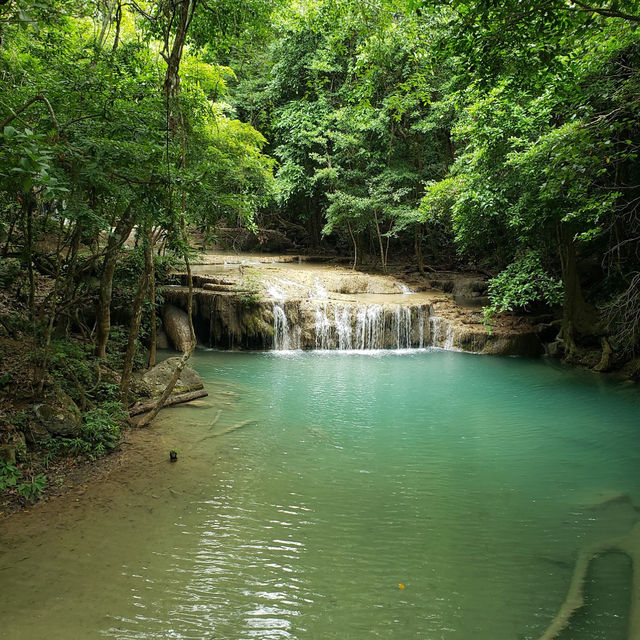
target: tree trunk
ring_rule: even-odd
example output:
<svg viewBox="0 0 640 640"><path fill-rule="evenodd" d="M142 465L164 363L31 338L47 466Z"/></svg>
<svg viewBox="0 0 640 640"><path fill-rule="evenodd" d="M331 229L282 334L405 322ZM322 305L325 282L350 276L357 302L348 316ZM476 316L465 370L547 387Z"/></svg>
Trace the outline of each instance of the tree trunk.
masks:
<svg viewBox="0 0 640 640"><path fill-rule="evenodd" d="M177 95L179 90L179 69L188 30L197 4L197 0L174 0L172 11L172 15L168 16L167 27L165 34L164 49L163 55L167 64L167 69L163 87L164 93L168 96L173 97ZM171 48L169 53L169 41L171 37L171 26L176 22L176 29Z"/></svg>
<svg viewBox="0 0 640 640"><path fill-rule="evenodd" d="M170 406L188 402L208 396L208 392L203 389L195 391L178 394L168 398L165 402L163 406ZM157 401L155 400L149 400L136 404L128 410L130 416L135 416L150 411L155 408Z"/></svg>
<svg viewBox="0 0 640 640"><path fill-rule="evenodd" d="M353 244L354 250L354 256L353 260L352 271L356 269L358 261L358 248L356 240L350 224L351 223L347 222L347 226Z"/></svg>
<svg viewBox="0 0 640 640"><path fill-rule="evenodd" d="M145 264L149 274L149 299L151 308L150 321L150 341L148 366L150 370L155 365L156 359L157 324L156 303L155 274L153 248L154 243L152 230L150 229L147 234L147 242L145 246Z"/></svg>
<svg viewBox="0 0 640 640"><path fill-rule="evenodd" d="M27 242L26 251L26 256L29 286L28 301L28 305L31 322L35 322L35 278L33 268L33 201L31 193L24 194L23 207L23 211L25 227L25 234Z"/></svg>
<svg viewBox="0 0 640 640"><path fill-rule="evenodd" d="M120 389L123 396L126 399L129 389L133 369L133 365L138 339L142 313L142 308L149 280L149 275L146 264L136 292L133 303L133 312L130 324L129 331L128 342L124 360L120 385Z"/></svg>
<svg viewBox="0 0 640 640"><path fill-rule="evenodd" d="M102 49L109 27L111 23L112 13L113 8L111 4L110 0L106 0L104 4L104 13L102 19L102 24L100 33L97 40L97 48Z"/></svg>
<svg viewBox="0 0 640 640"><path fill-rule="evenodd" d="M120 39L121 26L122 18L122 5L120 1L117 2L116 15L115 17L116 21L116 30L112 47L112 53L115 53L119 45Z"/></svg>
<svg viewBox="0 0 640 640"><path fill-rule="evenodd" d="M574 235L566 224L560 223L558 229L558 237L562 271L564 297L563 302L563 324L560 336L565 342L569 356L575 351L575 339L582 337L597 335L597 315L595 311L584 299L578 272L574 239Z"/></svg>
<svg viewBox="0 0 640 640"><path fill-rule="evenodd" d="M106 354L106 348L110 331L110 309L112 294L113 278L116 264L122 247L130 234L133 227L133 221L131 213L131 206L129 206L117 226L114 232L108 239L107 246L100 283L100 292L97 306L96 323L97 340L96 349L96 356L103 359Z"/></svg>
<svg viewBox="0 0 640 640"><path fill-rule="evenodd" d="M20 210L18 209L15 214L11 221L7 235L6 242L3 249L2 253L2 257L5 258L7 257L10 244L11 243L15 227L20 217Z"/></svg>
<svg viewBox="0 0 640 640"><path fill-rule="evenodd" d="M40 368L38 374L41 376L39 380L35 380L38 390L38 395L43 398L46 381L51 340L56 317L59 292L61 288L61 280L62 258L61 247L63 224L61 220L56 251L56 265L53 292L46 297L51 299L51 307L49 310L49 318L43 320L42 352ZM41 313L45 314L44 304Z"/></svg>
<svg viewBox="0 0 640 640"><path fill-rule="evenodd" d="M382 265L383 272L386 272L386 263L382 237L380 229L378 217L376 212L374 210L374 219L377 237Z"/></svg>

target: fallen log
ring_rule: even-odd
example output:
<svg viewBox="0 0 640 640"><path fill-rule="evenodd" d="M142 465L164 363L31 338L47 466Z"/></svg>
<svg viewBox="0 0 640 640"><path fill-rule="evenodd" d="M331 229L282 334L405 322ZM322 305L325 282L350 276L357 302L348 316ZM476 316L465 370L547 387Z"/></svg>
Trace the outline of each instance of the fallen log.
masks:
<svg viewBox="0 0 640 640"><path fill-rule="evenodd" d="M168 397L163 406L169 406L188 402L208 396L208 392L201 388L200 390L173 395ZM129 409L129 416L132 417L152 410L157 405L157 399L151 400L139 403L133 406Z"/></svg>

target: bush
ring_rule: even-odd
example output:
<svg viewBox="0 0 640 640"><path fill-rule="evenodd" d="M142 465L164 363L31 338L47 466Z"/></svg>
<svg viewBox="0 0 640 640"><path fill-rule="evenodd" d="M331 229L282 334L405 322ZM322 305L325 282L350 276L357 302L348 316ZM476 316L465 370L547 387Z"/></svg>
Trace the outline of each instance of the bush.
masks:
<svg viewBox="0 0 640 640"><path fill-rule="evenodd" d="M3 492L7 489L16 487L22 474L21 470L17 468L15 464L11 463L0 462L0 492Z"/></svg>
<svg viewBox="0 0 640 640"><path fill-rule="evenodd" d="M19 484L17 488L18 494L28 502L32 504L38 500L47 483L47 478L45 474L39 473L33 477L30 481Z"/></svg>
<svg viewBox="0 0 640 640"><path fill-rule="evenodd" d="M83 423L80 429L80 435L74 438L60 438L50 441L48 448L52 457L62 450L75 455L83 455L89 458L94 459L116 448L119 444L121 427L127 419L127 414L119 401L108 401L85 413Z"/></svg>
<svg viewBox="0 0 640 640"><path fill-rule="evenodd" d="M105 402L100 406L87 412L84 418L84 423L81 428L81 437L90 446L92 455L95 456L101 455L113 449L118 445L120 437L120 428L126 419L127 415L122 406L119 402Z"/></svg>
<svg viewBox="0 0 640 640"><path fill-rule="evenodd" d="M527 311L532 303L543 302L550 306L561 305L563 292L562 283L552 277L544 270L539 252L531 251L517 259L496 277L489 281L488 293L491 304L483 310L485 322L490 323L495 314L514 310Z"/></svg>
<svg viewBox="0 0 640 640"><path fill-rule="evenodd" d="M126 351L128 342L128 328L118 325L112 325L106 351L106 361L108 366L115 370L121 370L123 365L124 355ZM147 354L145 349L137 348L134 357L133 369L137 370L145 368L147 363ZM141 324L138 342L142 342L145 338L144 326Z"/></svg>
<svg viewBox="0 0 640 640"><path fill-rule="evenodd" d="M14 258L5 258L0 261L0 288L5 289L10 289L15 283L17 281L24 277L24 273L19 261Z"/></svg>
<svg viewBox="0 0 640 640"><path fill-rule="evenodd" d="M22 470L12 463L8 463L0 462L0 492L10 489L14 489L23 500L32 504L38 500L48 481L46 475L42 473L36 474L30 481L19 482L23 474Z"/></svg>

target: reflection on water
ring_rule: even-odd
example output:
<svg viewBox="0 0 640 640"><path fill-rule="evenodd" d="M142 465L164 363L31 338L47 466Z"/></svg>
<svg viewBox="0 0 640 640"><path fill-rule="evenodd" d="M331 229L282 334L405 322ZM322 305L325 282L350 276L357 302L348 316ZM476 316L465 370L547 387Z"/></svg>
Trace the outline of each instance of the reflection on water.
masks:
<svg viewBox="0 0 640 640"><path fill-rule="evenodd" d="M211 394L203 403L166 410L154 430L165 446L179 450L179 463L148 466L109 495L61 515L41 534L5 537L0 567L0 625L7 638L212 638L229 640L290 638L537 639L564 599L578 550L589 542L625 533L638 518L632 503L640 504L638 397L635 391L580 372L563 370L543 361L489 358L434 351L410 353L344 354L329 353L263 354L197 352L194 363L209 383ZM605 555L594 568L588 608L562 638L586 640L625 638L626 610L629 594L625 560Z"/></svg>

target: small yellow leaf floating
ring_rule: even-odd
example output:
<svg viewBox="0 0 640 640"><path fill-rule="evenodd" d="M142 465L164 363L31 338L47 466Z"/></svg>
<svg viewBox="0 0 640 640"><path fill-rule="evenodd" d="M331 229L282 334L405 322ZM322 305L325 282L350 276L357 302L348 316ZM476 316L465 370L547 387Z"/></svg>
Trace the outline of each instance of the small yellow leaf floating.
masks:
<svg viewBox="0 0 640 640"><path fill-rule="evenodd" d="M402 590L406 589L405 588L405 585L401 583L398 583L398 588Z"/></svg>

